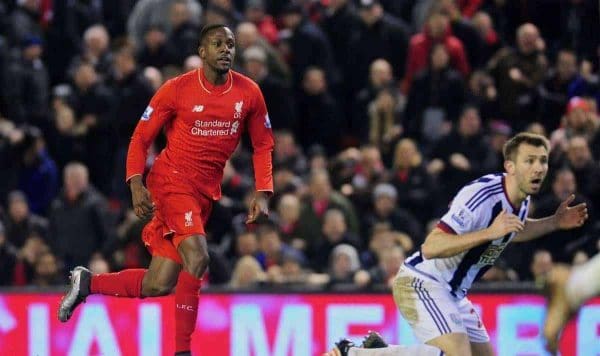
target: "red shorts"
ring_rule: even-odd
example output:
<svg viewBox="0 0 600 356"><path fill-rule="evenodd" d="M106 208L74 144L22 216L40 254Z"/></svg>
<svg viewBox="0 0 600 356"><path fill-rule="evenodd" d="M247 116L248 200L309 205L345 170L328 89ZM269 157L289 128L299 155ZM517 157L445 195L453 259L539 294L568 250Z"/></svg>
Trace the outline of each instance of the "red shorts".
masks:
<svg viewBox="0 0 600 356"><path fill-rule="evenodd" d="M187 237L193 235L206 235L204 227L210 215L212 207L212 200L205 196L196 192L190 183L178 178L175 173L169 175L155 174L151 172L147 180L147 185L155 205L154 217L144 228L142 234L143 241L152 256L161 256L182 264L182 261L177 249L178 245Z"/></svg>

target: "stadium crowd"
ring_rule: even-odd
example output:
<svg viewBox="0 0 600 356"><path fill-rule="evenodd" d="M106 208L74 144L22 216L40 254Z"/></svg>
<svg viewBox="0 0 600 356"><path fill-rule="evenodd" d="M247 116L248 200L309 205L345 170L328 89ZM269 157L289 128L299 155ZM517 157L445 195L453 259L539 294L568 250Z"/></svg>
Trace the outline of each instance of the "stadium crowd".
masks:
<svg viewBox="0 0 600 356"><path fill-rule="evenodd" d="M484 275L483 281L533 280L557 262L580 264L600 250L600 129L599 102L600 13L598 0L300 0L109 0L87 1L18 0L1 2L0 7L0 286L48 286L65 284L68 270L81 264L98 273L146 266L150 258L139 236L145 223L132 212L129 190L125 182L125 158L132 131L156 89L168 79L203 65L197 54L199 28L208 23L226 23L234 30L238 47L234 68L257 81L265 96L276 142L273 158L275 191L269 221L246 226L246 211L253 188L250 143L244 141L225 168L221 200L215 204L207 229L211 261L203 286L218 285L235 289L269 285L341 289L386 287L407 255L413 252L441 216L459 187L482 175L503 170L502 145L512 134L525 130L543 134L551 140L550 172L541 194L533 199L532 217L548 216L569 194L576 194L575 203L587 201L591 219L580 229L557 232L531 242L511 245L498 264ZM163 136L153 145L147 167L165 144Z"/></svg>

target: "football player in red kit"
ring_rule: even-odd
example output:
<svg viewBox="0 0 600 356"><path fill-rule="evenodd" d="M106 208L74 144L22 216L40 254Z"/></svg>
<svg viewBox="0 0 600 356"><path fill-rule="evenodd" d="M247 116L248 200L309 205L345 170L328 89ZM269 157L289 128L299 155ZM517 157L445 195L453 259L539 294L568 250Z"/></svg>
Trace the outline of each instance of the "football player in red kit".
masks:
<svg viewBox="0 0 600 356"><path fill-rule="evenodd" d="M135 213L140 219L154 215L142 232L142 238L153 257L148 269L130 269L115 273L93 275L85 267L76 267L71 273L70 287L60 304L58 319L64 322L68 320L77 306L90 294L101 294L122 297L151 297L169 294L175 287L176 354L190 355L190 339L195 326L201 278L209 262L204 226L211 210L212 202L221 198L220 185L225 164L238 144L243 133L246 129L252 141L256 192L249 210L247 223L251 223L268 214L268 200L273 190L271 153L274 145L270 122L263 97L258 85L248 78L230 69L235 55L235 40L232 31L223 24L206 26L200 33L199 54L203 62L203 67L169 80L159 89L142 115L131 139L127 159L127 181L130 186ZM148 189L144 187L142 180L148 148L163 128L167 137L167 146L156 159L146 181Z"/></svg>

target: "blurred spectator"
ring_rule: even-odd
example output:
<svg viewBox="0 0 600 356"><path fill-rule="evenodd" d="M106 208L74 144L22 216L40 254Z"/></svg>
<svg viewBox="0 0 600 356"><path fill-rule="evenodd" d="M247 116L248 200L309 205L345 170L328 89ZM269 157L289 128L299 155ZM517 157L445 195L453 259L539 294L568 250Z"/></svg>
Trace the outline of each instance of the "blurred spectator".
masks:
<svg viewBox="0 0 600 356"><path fill-rule="evenodd" d="M478 63L473 64L479 68L480 67L484 66L491 58L502 46L501 40L498 34L495 30L493 21L489 14L483 11L479 11L473 15L472 22L482 42L482 47L480 48L479 59Z"/></svg>
<svg viewBox="0 0 600 356"><path fill-rule="evenodd" d="M293 133L289 131L282 130L274 132L275 143L275 147L273 155L273 165L275 170L283 168L289 169L297 175L303 174L307 169L308 164L302 152L296 143Z"/></svg>
<svg viewBox="0 0 600 356"><path fill-rule="evenodd" d="M235 236L234 251L234 255L232 260L235 262L239 260L245 256L256 256L259 250L258 239L256 233L252 232L244 232Z"/></svg>
<svg viewBox="0 0 600 356"><path fill-rule="evenodd" d="M37 287L45 287L61 285L65 283L65 281L61 273L56 257L50 252L45 252L39 256L35 263L35 271L33 279L31 283Z"/></svg>
<svg viewBox="0 0 600 356"><path fill-rule="evenodd" d="M589 215L593 218L595 212L594 207L588 198L581 194L574 175L572 171L568 169L561 169L554 174L550 193L542 197L534 204L535 208L531 218L538 218L551 215L555 212L561 202L568 198L571 194L575 194L575 199L570 205L574 205L585 202L587 205ZM559 230L535 240L528 242L523 247L524 250L531 251L538 249L545 249L549 251L552 256L554 261L564 263L570 263L575 252L589 237L585 235L589 233L591 226L590 219L582 227L571 230ZM521 261L530 261L532 256L528 256ZM526 264L522 268L527 269Z"/></svg>
<svg viewBox="0 0 600 356"><path fill-rule="evenodd" d="M504 172L504 160L503 149L504 145L512 135L512 131L510 127L504 122L499 120L495 120L489 123L489 131L488 144L491 149L493 154L494 164L494 172Z"/></svg>
<svg viewBox="0 0 600 356"><path fill-rule="evenodd" d="M338 209L333 208L327 210L323 218L323 224L320 236L319 235L317 241L309 245L309 257L312 261L313 268L317 271L323 271L324 266L327 266L327 260L334 248L341 244L348 244L353 246L358 249L363 245L359 237L348 230L348 226L342 211Z"/></svg>
<svg viewBox="0 0 600 356"><path fill-rule="evenodd" d="M492 152L484 140L481 127L481 121L477 108L467 106L462 112L456 129L442 139L435 145L431 155L432 160L428 165L427 169L430 174L437 176L440 182L444 182L444 187L442 191L440 205L445 206L462 185L485 174L489 174L494 167L494 162Z"/></svg>
<svg viewBox="0 0 600 356"><path fill-rule="evenodd" d="M386 88L378 93L376 98L368 105L369 121L369 143L377 147L386 157L390 156L393 144L403 132L403 128L400 117L400 104L399 92L393 88Z"/></svg>
<svg viewBox="0 0 600 356"><path fill-rule="evenodd" d="M80 163L69 163L64 170L64 188L60 195L53 203L49 214L50 222L49 240L56 255L64 261L66 271L77 265L87 265L94 252L100 251L111 243L108 221L108 213L105 199L89 184L88 169Z"/></svg>
<svg viewBox="0 0 600 356"><path fill-rule="evenodd" d="M16 1L17 7L12 12L6 24L7 28L7 37L11 46L17 46L30 35L40 36L43 34L40 22L40 0L23 0L19 1Z"/></svg>
<svg viewBox="0 0 600 356"><path fill-rule="evenodd" d="M83 35L83 45L82 52L73 58L69 66L69 73L71 77L74 75L74 71L83 63L87 63L93 66L96 71L99 75L101 80L106 79L111 73L112 67L113 55L109 48L110 42L110 36L106 28L103 25L97 24L88 28Z"/></svg>
<svg viewBox="0 0 600 356"><path fill-rule="evenodd" d="M336 153L339 149L339 136L338 131L343 124L343 118L341 110L332 96L328 89L328 84L326 78L326 73L324 69L315 67L309 67L304 74L304 79L302 85L302 91L298 98L298 117L302 118L302 124L297 132L299 141L306 152L313 144L321 144L329 155Z"/></svg>
<svg viewBox="0 0 600 356"><path fill-rule="evenodd" d="M76 118L76 123L73 129L75 135L83 137L86 144L86 156L85 163L89 168L93 183L103 194L109 195L111 191L112 165L106 163L114 161L114 145L113 126L114 115L111 111L114 101L113 92L101 83L92 64L82 63L75 69L74 80L75 86L73 94L73 107Z"/></svg>
<svg viewBox="0 0 600 356"><path fill-rule="evenodd" d="M360 263L357 251L354 246L347 244L339 244L333 249L329 255L329 273L330 277L329 286L334 287L340 284L350 284L354 283L354 279L355 273L359 271L360 267Z"/></svg>
<svg viewBox="0 0 600 356"><path fill-rule="evenodd" d="M423 224L431 217L432 209L432 198L435 194L436 188L431 177L427 172L424 164L422 155L413 139L406 138L399 141L395 149L391 181L389 182L396 187L398 205L403 207L411 212Z"/></svg>
<svg viewBox="0 0 600 356"><path fill-rule="evenodd" d="M558 153L565 152L568 148L568 140L575 136L582 136L589 140L593 138L596 132L600 130L600 120L592 113L592 109L588 101L579 97L574 97L569 100L564 118L562 127L558 128L552 132L550 139L552 149L558 149Z"/></svg>
<svg viewBox="0 0 600 356"><path fill-rule="evenodd" d="M292 194L284 194L280 199L277 206L278 225L283 241L298 250L302 251L306 250L307 244L305 240L303 240L299 233L300 201L296 195Z"/></svg>
<svg viewBox="0 0 600 356"><path fill-rule="evenodd" d="M264 0L247 0L246 3L244 13L246 19L255 25L262 36L269 41L269 44L276 45L278 40L278 32L276 24L272 16L265 12L265 7Z"/></svg>
<svg viewBox="0 0 600 356"><path fill-rule="evenodd" d="M381 182L387 180L387 173L384 166L379 149L375 146L367 145L360 148L360 158L354 168L352 178L352 193L350 196L357 210L363 212L370 209L372 198L371 194L375 186ZM345 193L343 187L341 192Z"/></svg>
<svg viewBox="0 0 600 356"><path fill-rule="evenodd" d="M331 183L327 172L322 170L312 171L310 178L308 195L303 202L299 222L299 232L303 240L307 241L309 246L314 246L321 233L323 222L325 212L329 209L334 208L342 211L349 230L354 233L359 233L359 225L355 210L349 200L338 192L332 189Z"/></svg>
<svg viewBox="0 0 600 356"><path fill-rule="evenodd" d="M600 164L593 159L588 141L583 137L579 136L575 136L569 140L566 155L566 165L572 170L575 175L578 190L585 196L596 202L600 202Z"/></svg>
<svg viewBox="0 0 600 356"><path fill-rule="evenodd" d="M48 220L43 217L30 212L28 203L25 194L20 191L13 191L8 195L7 202L7 208L6 229L3 233L10 244L18 248L22 248L27 238L34 232L46 239L48 231Z"/></svg>
<svg viewBox="0 0 600 356"><path fill-rule="evenodd" d="M402 232L409 236L416 246L423 240L423 234L422 229L417 219L408 211L401 207L397 206L397 192L395 186L385 183L376 185L373 191L373 209L368 211L363 218L361 225L363 228L362 236L371 236L373 233L373 228L375 224L384 222L388 224L392 230Z"/></svg>
<svg viewBox="0 0 600 356"><path fill-rule="evenodd" d="M273 266L282 266L284 254L297 252L304 258L299 251L282 242L279 231L275 227L268 225L263 225L258 229L259 245L259 250L256 256L257 259L260 263L264 270L268 270Z"/></svg>
<svg viewBox="0 0 600 356"><path fill-rule="evenodd" d="M197 55L193 55L186 58L186 59L184 63L183 72L187 72L192 70L197 69L202 67L202 62L201 58ZM171 77L169 78L165 78L165 80L173 78Z"/></svg>
<svg viewBox="0 0 600 356"><path fill-rule="evenodd" d="M552 269L553 265L553 260L552 256L550 252L546 250L537 250L533 255L530 267L530 272L533 280L535 281L546 276L548 272Z"/></svg>
<svg viewBox="0 0 600 356"><path fill-rule="evenodd" d="M46 123L48 114L49 86L49 76L45 65L42 60L43 48L43 42L41 37L30 35L19 41L20 49L19 55L11 61L6 69L5 81L2 85L3 96L8 104L6 108L6 113L8 118L16 123L28 123L36 125L42 125Z"/></svg>
<svg viewBox="0 0 600 356"><path fill-rule="evenodd" d="M272 74L267 64L268 60L267 54L263 48L258 46L252 46L245 49L242 54L238 53L235 58L243 58L243 72L257 83L263 93L267 107L269 111L269 116L274 130L288 129L289 130L297 130L298 123L296 117L295 98L282 78L279 78ZM243 26L242 23L239 27Z"/></svg>
<svg viewBox="0 0 600 356"><path fill-rule="evenodd" d="M33 213L40 214L46 214L50 204L56 195L58 191L59 182L57 166L47 151L44 139L40 130L34 127L27 127L24 131L24 136L18 147L21 159L21 166L19 172L19 179L18 188L26 194L30 208Z"/></svg>
<svg viewBox="0 0 600 356"><path fill-rule="evenodd" d="M403 81L403 92L408 93L412 84L414 76L427 66L430 56L430 52L434 44L439 43L444 45L450 58L450 65L465 77L469 74L470 70L465 51L463 45L460 40L452 35L449 26L449 19L447 15L436 10L431 12L422 31L411 38L406 67L406 74Z"/></svg>
<svg viewBox="0 0 600 356"><path fill-rule="evenodd" d="M140 65L144 67L151 66L160 68L173 63L173 59L171 56L167 43L167 37L165 31L161 27L155 26L151 26L144 35L144 39L140 49L137 52L137 58ZM196 40L197 42L197 35L195 35Z"/></svg>
<svg viewBox="0 0 600 356"><path fill-rule="evenodd" d="M369 138L370 116L370 104L374 102L380 93L385 89L389 89L391 95L396 95L393 90L394 84L394 80L391 65L387 60L380 58L374 60L369 67L368 83L356 95L353 102L351 116L348 127L348 133L353 141L357 141L362 144L367 143ZM399 101L399 98L393 98L393 101ZM394 105L393 110L397 109Z"/></svg>
<svg viewBox="0 0 600 356"><path fill-rule="evenodd" d="M395 276L405 260L405 254L402 248L398 246L391 246L393 247L381 251L378 258L379 262L378 265L372 268L368 271L369 277L369 283L374 284L380 284L391 288Z"/></svg>
<svg viewBox="0 0 600 356"><path fill-rule="evenodd" d="M244 207L242 206L245 195L252 186L252 182L250 178L236 170L231 162L227 161L223 171L223 177L221 187L224 199L220 200L222 204L230 208L235 212L244 212Z"/></svg>
<svg viewBox="0 0 600 356"><path fill-rule="evenodd" d="M17 259L18 250L8 241L6 236L4 226L0 222L0 286L9 286L13 284L14 280L14 272L15 266Z"/></svg>
<svg viewBox="0 0 600 356"><path fill-rule="evenodd" d="M289 49L289 53L283 53L292 70L292 78L293 88L297 90L301 87L309 67L319 67L323 70L322 74L327 76L326 81L332 83L335 79L334 74L336 70L333 60L333 56L329 41L321 29L307 19L301 6L296 4L291 3L286 6L281 14L281 21L283 25L285 35L290 37L284 40L285 46Z"/></svg>
<svg viewBox="0 0 600 356"><path fill-rule="evenodd" d="M520 26L516 33L517 47L501 49L488 63L488 69L494 78L497 84L501 115L501 119L508 121L513 129L522 130L535 113L535 90L537 86L544 78L547 67L547 61L544 54L545 48L545 42L540 36L538 29L532 23L527 23Z"/></svg>
<svg viewBox="0 0 600 356"><path fill-rule="evenodd" d="M484 42L474 25L469 19L463 17L460 10L455 0L437 0L437 3L432 10L437 7L439 11L447 15L450 21L450 29L453 35L461 41L464 47L468 62L471 68L480 67L485 63L482 59L482 51L484 47Z"/></svg>
<svg viewBox="0 0 600 356"><path fill-rule="evenodd" d="M134 41L134 45L139 49L143 42L144 35L152 26L158 26L165 29L168 36L172 31L170 17L165 15L169 13L173 0L139 0L131 12L128 19L127 26L127 30L130 38ZM202 8L199 2L195 0L183 0L186 5L189 18L194 25L199 25L201 17Z"/></svg>
<svg viewBox="0 0 600 356"><path fill-rule="evenodd" d="M394 76L398 80L404 77L406 64L409 30L407 25L400 20L386 13L378 0L356 0L360 24L356 31L350 38L346 67L347 71L344 75L346 79L352 78L348 84L354 93L367 85L367 77L371 63L378 58L383 58L391 64Z"/></svg>
<svg viewBox="0 0 600 356"><path fill-rule="evenodd" d="M485 71L481 70L477 70L471 73L468 84L467 102L468 102L478 107L481 114L482 119L487 122L490 120L498 119L500 116L500 106L498 102L498 91L491 76Z"/></svg>
<svg viewBox="0 0 600 356"><path fill-rule="evenodd" d="M89 265L88 265L90 270L94 275L97 274L107 273L111 272L110 266L108 262L103 258L101 254L94 254L90 260Z"/></svg>
<svg viewBox="0 0 600 356"><path fill-rule="evenodd" d="M157 89L161 87L164 82L162 73L156 68L151 66L147 66L149 67L144 68L143 74L145 78L149 81L154 91L159 90Z"/></svg>
<svg viewBox="0 0 600 356"><path fill-rule="evenodd" d="M261 266L255 258L251 256L244 256L237 261L234 267L231 280L229 284L232 289L239 289L257 287L258 285L266 280L266 275Z"/></svg>
<svg viewBox="0 0 600 356"><path fill-rule="evenodd" d="M190 55L197 53L198 49L198 35L200 30L197 24L193 22L192 15L188 8L188 2L185 0L173 0L169 9L169 23L171 30L168 36L167 45L170 58L170 62L179 66L183 65L185 59Z"/></svg>
<svg viewBox="0 0 600 356"><path fill-rule="evenodd" d="M429 66L415 76L408 99L405 115L409 133L414 137L421 138L429 142L435 141L445 134L446 122L456 122L465 101L466 92L464 82L459 72L450 67L450 56L444 44L434 44L431 48L429 59Z"/></svg>
<svg viewBox="0 0 600 356"><path fill-rule="evenodd" d="M36 264L42 255L50 252L49 248L41 237L35 234L31 234L27 239L22 247L17 254L17 262L15 266L13 283L18 286L22 286L30 283L34 277Z"/></svg>
<svg viewBox="0 0 600 356"><path fill-rule="evenodd" d="M566 108L569 100L569 93L574 81L578 79L577 66L577 56L572 50L563 49L558 52L555 66L544 81L539 87L540 93L540 105L539 118L544 124L548 133L559 127L562 115Z"/></svg>

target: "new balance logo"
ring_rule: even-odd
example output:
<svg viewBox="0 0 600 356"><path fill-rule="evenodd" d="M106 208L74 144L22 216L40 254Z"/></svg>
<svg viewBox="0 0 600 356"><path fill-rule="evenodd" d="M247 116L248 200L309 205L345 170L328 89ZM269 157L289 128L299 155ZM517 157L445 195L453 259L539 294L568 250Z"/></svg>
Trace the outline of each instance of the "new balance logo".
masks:
<svg viewBox="0 0 600 356"><path fill-rule="evenodd" d="M192 110L192 112L202 112L204 108L204 106L202 105L195 105Z"/></svg>
<svg viewBox="0 0 600 356"><path fill-rule="evenodd" d="M185 222L185 227L188 227L193 226L192 215L192 211L189 211L184 214Z"/></svg>

